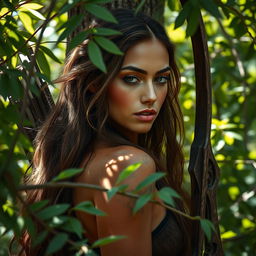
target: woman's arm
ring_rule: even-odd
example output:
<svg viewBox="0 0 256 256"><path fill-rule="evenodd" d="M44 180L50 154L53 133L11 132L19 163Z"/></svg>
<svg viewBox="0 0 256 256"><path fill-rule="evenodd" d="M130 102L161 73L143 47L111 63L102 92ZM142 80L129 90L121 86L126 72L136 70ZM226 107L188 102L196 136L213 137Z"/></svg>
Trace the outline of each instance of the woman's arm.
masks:
<svg viewBox="0 0 256 256"><path fill-rule="evenodd" d="M115 195L109 202L105 192L96 191L94 197L95 206L104 211L108 216L96 216L98 239L101 238L112 235L123 235L127 237L123 239L102 247L101 252L101 256L134 256L151 256L151 247L152 215L152 204L147 204L135 214L131 213L135 203L136 199L131 198L119 195ZM125 150L126 145L121 151L116 152L112 162L112 177L109 170L100 178L100 185L108 189L114 186L117 178L122 170L129 165L140 162L141 165L133 174L123 181L123 184L128 184L128 191L132 190L143 180L150 174L155 172L155 164L152 158L144 152L135 148L129 147ZM152 187L143 190L139 193L141 194L154 191ZM115 161L115 159L122 159L122 161ZM130 156L125 159L124 155Z"/></svg>

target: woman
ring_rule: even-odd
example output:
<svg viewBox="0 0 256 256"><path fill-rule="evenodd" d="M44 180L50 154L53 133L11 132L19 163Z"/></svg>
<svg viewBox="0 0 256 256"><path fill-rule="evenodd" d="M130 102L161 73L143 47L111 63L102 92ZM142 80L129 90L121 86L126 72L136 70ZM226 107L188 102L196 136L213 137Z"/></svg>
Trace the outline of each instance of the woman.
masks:
<svg viewBox="0 0 256 256"><path fill-rule="evenodd" d="M108 72L104 74L92 64L87 53L87 41L73 50L66 62L63 74L58 80L62 85L59 98L53 111L38 133L36 140L36 149L33 160L34 170L30 182L41 183L49 181L61 171L69 168L84 167L82 174L75 178L75 182L95 184L108 189L114 186L119 173L126 167L132 164L140 162L141 166L128 178L123 183L128 185L128 191L133 189L144 179L149 175L158 171L166 171L166 178L139 193L154 191L164 186L170 186L182 195L183 159L181 148L181 143L177 141L177 134L181 139L183 135L183 126L182 117L178 101L179 83L179 73L174 58L174 47L170 42L162 26L144 14L135 15L131 10L119 9L112 12L119 24L96 22L95 27L104 27L118 30L122 33L109 38L119 46L124 56L114 55L104 51L103 56ZM137 214L133 215L132 210L135 200L127 197L116 195L108 202L105 193L95 190L79 188L72 191L55 189L36 190L28 193L28 204L45 199L49 199L51 203L69 202L75 204L88 200L93 202L95 206L104 211L108 216L96 216L79 212L75 214L86 230L85 236L92 244L95 240L111 235L125 235L126 238L102 247L98 252L101 256L120 255L125 256L137 255L141 256L158 255L189 255L189 225L184 218L174 214L155 204L147 204ZM27 255L43 255L43 247L31 249L29 245L30 237L25 234L23 242ZM180 210L185 211L185 206L181 200L177 200L176 204ZM57 255L67 255L67 250L63 253Z"/></svg>

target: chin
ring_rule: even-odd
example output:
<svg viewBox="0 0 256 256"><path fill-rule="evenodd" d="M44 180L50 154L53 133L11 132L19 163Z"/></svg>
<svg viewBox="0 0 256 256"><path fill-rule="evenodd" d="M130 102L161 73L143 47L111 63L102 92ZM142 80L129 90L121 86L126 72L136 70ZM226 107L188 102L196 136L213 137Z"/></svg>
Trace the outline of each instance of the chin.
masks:
<svg viewBox="0 0 256 256"><path fill-rule="evenodd" d="M136 133L140 134L144 134L149 132L151 130L152 126L152 124L142 127L141 127L137 129L136 128Z"/></svg>

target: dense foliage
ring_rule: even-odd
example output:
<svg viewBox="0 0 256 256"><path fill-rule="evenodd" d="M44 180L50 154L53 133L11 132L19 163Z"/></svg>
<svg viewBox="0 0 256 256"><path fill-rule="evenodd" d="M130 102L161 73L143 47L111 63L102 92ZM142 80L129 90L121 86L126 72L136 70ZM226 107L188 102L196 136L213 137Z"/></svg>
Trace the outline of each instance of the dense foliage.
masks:
<svg viewBox="0 0 256 256"><path fill-rule="evenodd" d="M212 144L213 150L221 170L221 176L218 193L218 205L221 235L224 247L225 255L254 255L256 248L256 186L256 117L254 113L256 89L256 55L255 51L256 39L255 15L256 7L254 0L190 0L182 9L178 0L168 0L166 4L165 20L168 33L177 46L177 59L181 70L183 87L180 95L186 128L185 154L188 161L190 147L193 137L195 102L195 91L194 70L192 50L188 36L194 33L198 22L199 10L201 9L206 27L211 63L213 94ZM29 161L33 148L29 140L19 131L18 124L30 125L24 117L27 95L32 92L38 94L35 84L38 78L47 81L54 96L59 91L50 81L58 76L65 56L67 38L82 21L82 16L76 16L67 20L67 11L80 2L87 3L86 11L107 19L113 19L105 9L98 7L107 0L82 1L33 1L5 0L0 2L0 118L1 122L0 133L0 199L1 203L0 214L0 255L6 255L10 238L14 233L18 236L25 227L36 237L35 243L40 243L48 232L54 232L56 227L61 230L53 239L48 248L49 254L57 250L65 243L70 241L66 231L73 232L82 239L82 226L75 218L61 215L67 211L68 205L58 205L52 208L45 208L47 202L43 202L28 208L27 216L22 217L19 212L19 206L22 202L22 194L18 193L22 178L29 165ZM105 67L101 60L101 51L107 40L104 36L111 32L90 31L78 34L69 45L70 49L79 43L90 33L97 36L97 42L91 45L91 60L104 72ZM46 222L46 231L36 235L31 218L32 214ZM84 210L93 214L104 214L88 202L77 206L73 210ZM169 196L176 196L174 191L161 191L160 197L168 204L172 204ZM60 182L64 179L77 173L80 170L68 170L53 181ZM148 195L139 199L134 210L138 210L152 198ZM118 49L108 41L108 51L118 54ZM95 247L119 238L113 237L99 242ZM122 192L124 188L120 187L109 192L110 199L118 190ZM144 184L149 184L159 177L154 175ZM137 167L123 171L123 178ZM35 63L41 70L34 71ZM23 102L20 104L10 104L17 101ZM31 55L32 48L36 55ZM80 244L72 244L80 248Z"/></svg>

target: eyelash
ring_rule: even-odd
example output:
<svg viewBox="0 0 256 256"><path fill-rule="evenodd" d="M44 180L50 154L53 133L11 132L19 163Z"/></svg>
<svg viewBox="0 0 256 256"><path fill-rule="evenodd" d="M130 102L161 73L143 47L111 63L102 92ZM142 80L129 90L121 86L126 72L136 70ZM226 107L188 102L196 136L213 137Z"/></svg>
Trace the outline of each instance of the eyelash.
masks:
<svg viewBox="0 0 256 256"><path fill-rule="evenodd" d="M125 83L133 85L139 84L139 83L141 79L136 76L132 75L127 75L122 78L122 79ZM136 79L136 82L132 81L134 82L130 81L133 79Z"/></svg>
<svg viewBox="0 0 256 256"><path fill-rule="evenodd" d="M136 85L140 83L141 79L141 78L138 77L133 75L127 75L123 77L122 80L126 83L130 85ZM160 85L164 85L165 84L169 81L170 81L170 77L168 76L159 76L155 78L154 81L155 82ZM164 81L159 81L160 79L164 79ZM135 81L130 81L134 79L135 79L137 80Z"/></svg>

